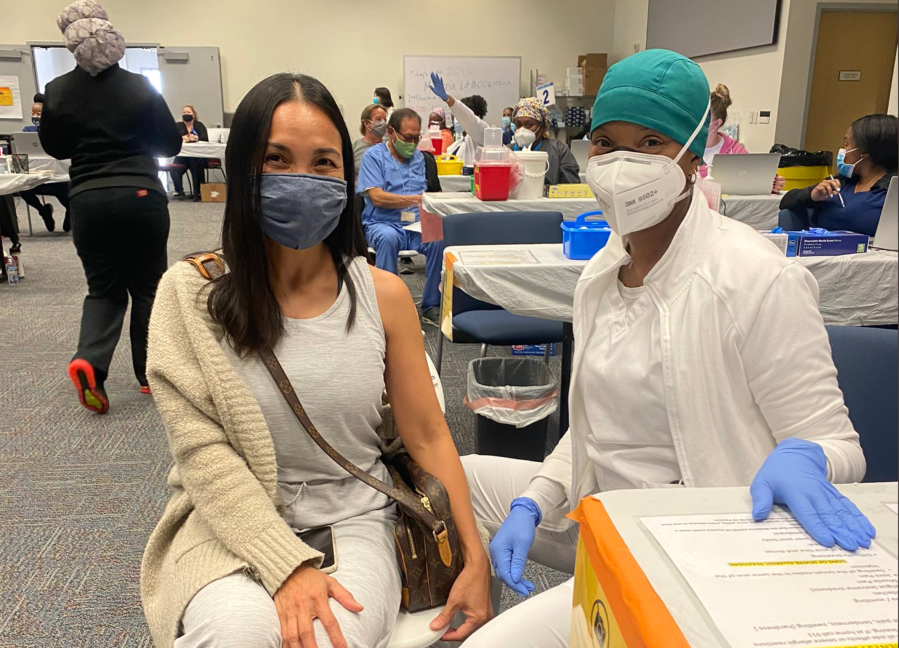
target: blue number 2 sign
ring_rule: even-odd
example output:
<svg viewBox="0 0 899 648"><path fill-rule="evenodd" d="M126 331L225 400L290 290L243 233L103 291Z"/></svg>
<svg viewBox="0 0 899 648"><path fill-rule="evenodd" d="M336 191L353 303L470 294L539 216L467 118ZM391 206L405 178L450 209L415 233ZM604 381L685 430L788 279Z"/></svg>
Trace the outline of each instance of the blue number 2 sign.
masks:
<svg viewBox="0 0 899 648"><path fill-rule="evenodd" d="M541 85L536 88L537 94L542 104L547 107L555 105L555 100L554 83L547 83Z"/></svg>

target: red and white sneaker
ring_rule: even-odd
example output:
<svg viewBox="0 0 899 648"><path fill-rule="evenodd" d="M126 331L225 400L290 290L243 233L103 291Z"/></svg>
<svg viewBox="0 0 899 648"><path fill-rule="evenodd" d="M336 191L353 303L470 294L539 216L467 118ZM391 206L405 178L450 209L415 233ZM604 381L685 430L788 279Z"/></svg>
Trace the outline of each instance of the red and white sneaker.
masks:
<svg viewBox="0 0 899 648"><path fill-rule="evenodd" d="M73 359L68 366L68 375L78 391L79 399L82 406L98 414L106 414L109 409L109 401L103 385L97 381L94 369L90 363L82 359Z"/></svg>

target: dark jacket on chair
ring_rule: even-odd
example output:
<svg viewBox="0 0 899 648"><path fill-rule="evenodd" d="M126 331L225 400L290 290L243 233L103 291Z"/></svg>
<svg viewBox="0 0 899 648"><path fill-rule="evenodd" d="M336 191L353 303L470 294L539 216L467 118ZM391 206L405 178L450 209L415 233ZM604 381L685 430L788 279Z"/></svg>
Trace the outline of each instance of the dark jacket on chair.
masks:
<svg viewBox="0 0 899 648"><path fill-rule="evenodd" d="M145 77L122 69L116 64L94 76L79 67L47 83L39 132L41 143L47 153L57 159L71 159L70 178L70 197L89 189L112 187L134 187L157 191L164 195L164 190L158 178L156 156L168 157L177 155L182 143L171 114L163 98Z"/></svg>

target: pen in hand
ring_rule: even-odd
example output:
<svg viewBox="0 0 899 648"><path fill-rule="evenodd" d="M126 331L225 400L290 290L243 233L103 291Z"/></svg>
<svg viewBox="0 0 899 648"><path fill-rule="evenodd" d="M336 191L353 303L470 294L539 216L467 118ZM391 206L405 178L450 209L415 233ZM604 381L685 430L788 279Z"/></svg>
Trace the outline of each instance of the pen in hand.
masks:
<svg viewBox="0 0 899 648"><path fill-rule="evenodd" d="M843 208L845 208L845 203L840 192L840 189L837 189L837 193L836 194L840 201ZM831 173L830 178L830 179L836 182L836 181L833 175Z"/></svg>

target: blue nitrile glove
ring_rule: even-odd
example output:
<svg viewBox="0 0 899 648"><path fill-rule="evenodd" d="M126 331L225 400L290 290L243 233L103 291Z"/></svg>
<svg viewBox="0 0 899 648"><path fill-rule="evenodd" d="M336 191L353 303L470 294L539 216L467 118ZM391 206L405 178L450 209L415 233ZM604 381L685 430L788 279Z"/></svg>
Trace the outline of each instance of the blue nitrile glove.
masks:
<svg viewBox="0 0 899 648"><path fill-rule="evenodd" d="M504 583L521 596L527 596L536 588L532 582L522 578L528 553L534 542L536 529L542 518L542 514L536 502L528 498L518 498L513 501L508 515L489 546L489 550L496 574Z"/></svg>
<svg viewBox="0 0 899 648"><path fill-rule="evenodd" d="M448 98L448 94L445 89L443 79L435 73L431 73L430 77L431 79L431 83L430 90L438 97L445 102Z"/></svg>
<svg viewBox="0 0 899 648"><path fill-rule="evenodd" d="M874 527L852 502L833 487L827 479L827 462L823 449L819 444L796 438L788 438L779 444L762 465L750 488L753 501L752 516L757 522L767 519L774 503L787 506L800 524L818 543L827 547L836 545L853 552L860 547L868 548L876 534Z"/></svg>

